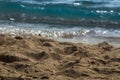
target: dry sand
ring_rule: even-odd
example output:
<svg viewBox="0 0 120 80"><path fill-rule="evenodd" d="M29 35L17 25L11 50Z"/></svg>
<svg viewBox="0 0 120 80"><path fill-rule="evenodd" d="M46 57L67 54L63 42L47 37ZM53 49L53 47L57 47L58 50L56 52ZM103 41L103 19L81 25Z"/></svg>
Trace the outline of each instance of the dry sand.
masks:
<svg viewBox="0 0 120 80"><path fill-rule="evenodd" d="M106 42L100 43L96 45L91 45L79 43L59 42L54 40L48 39L38 36L26 36L22 37L18 36L14 37L9 35L0 35L0 80L120 80L120 48L112 46Z"/></svg>

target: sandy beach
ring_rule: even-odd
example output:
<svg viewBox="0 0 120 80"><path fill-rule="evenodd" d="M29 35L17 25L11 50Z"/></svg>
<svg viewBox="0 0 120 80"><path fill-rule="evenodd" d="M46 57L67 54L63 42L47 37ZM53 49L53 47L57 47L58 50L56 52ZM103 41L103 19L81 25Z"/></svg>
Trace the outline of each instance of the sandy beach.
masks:
<svg viewBox="0 0 120 80"><path fill-rule="evenodd" d="M18 36L4 35L0 35L0 80L120 80L120 47L115 47L111 45L106 42L103 42L96 45L91 45L79 43L61 42L56 41L51 39L47 39L40 36Z"/></svg>

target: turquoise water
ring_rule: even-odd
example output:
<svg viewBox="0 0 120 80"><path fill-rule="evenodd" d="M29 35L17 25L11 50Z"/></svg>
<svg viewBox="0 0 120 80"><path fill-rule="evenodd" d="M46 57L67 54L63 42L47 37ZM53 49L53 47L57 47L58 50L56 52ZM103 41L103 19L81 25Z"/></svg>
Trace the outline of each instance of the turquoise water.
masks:
<svg viewBox="0 0 120 80"><path fill-rule="evenodd" d="M120 43L120 38L119 40L120 34L120 1L118 0L0 0L0 32L3 33L8 33L15 34L19 32L21 35L21 32L25 33L36 34L41 34L48 37L61 38L69 38L76 41L81 41L83 42L87 40L89 43L89 38L91 38L91 42L95 42L93 40L101 41L108 40L106 41L110 42L114 41L110 38L114 38L117 39L117 42Z"/></svg>
<svg viewBox="0 0 120 80"><path fill-rule="evenodd" d="M88 26L112 26L110 25L118 27L120 24L120 1L118 0L82 0L59 0L61 1L57 0L0 0L0 19L5 20L9 20L10 18L14 18L16 22L20 22L37 23L49 23L60 24L64 24ZM85 24L87 23L88 25Z"/></svg>

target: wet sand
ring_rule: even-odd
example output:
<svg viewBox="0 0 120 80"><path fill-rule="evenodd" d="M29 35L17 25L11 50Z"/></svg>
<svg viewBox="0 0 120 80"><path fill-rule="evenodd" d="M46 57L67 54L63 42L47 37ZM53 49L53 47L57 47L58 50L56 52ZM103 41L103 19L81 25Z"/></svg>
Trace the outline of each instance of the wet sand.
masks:
<svg viewBox="0 0 120 80"><path fill-rule="evenodd" d="M96 45L92 45L80 43L60 42L51 39L47 39L40 36L18 36L4 35L0 35L0 80L120 80L120 47L116 47L111 45L106 42L103 42Z"/></svg>

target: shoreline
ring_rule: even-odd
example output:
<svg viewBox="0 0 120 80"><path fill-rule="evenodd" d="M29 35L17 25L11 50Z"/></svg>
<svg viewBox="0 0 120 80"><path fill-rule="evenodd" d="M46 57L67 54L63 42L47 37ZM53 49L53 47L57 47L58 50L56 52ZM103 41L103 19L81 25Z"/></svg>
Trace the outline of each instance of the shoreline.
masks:
<svg viewBox="0 0 120 80"><path fill-rule="evenodd" d="M120 76L120 47L117 47L113 46L106 42L99 43L95 45L80 43L62 42L56 41L52 39L48 39L41 36L34 35L26 36L27 35L21 36L1 35L0 36L0 79L11 80L45 80L43 79L50 80L97 80L107 80L105 79L114 80L118 80L120 79L119 74Z"/></svg>
<svg viewBox="0 0 120 80"><path fill-rule="evenodd" d="M115 46L116 46L120 47L119 44L120 46L120 33L119 29L112 29L111 27L111 29L96 27L94 28L90 27L86 28L88 27L73 26L69 26L55 25L49 24L51 25L45 24L37 24L21 23L17 23L11 22L9 25L7 21L5 25L4 21L2 24L1 22L0 30L0 34L6 34L16 36L22 36L20 35L24 36L29 35L27 36L34 35L40 35L44 37L50 38L61 42L68 42L79 43L96 44L103 42L104 42L104 41L109 43Z"/></svg>

